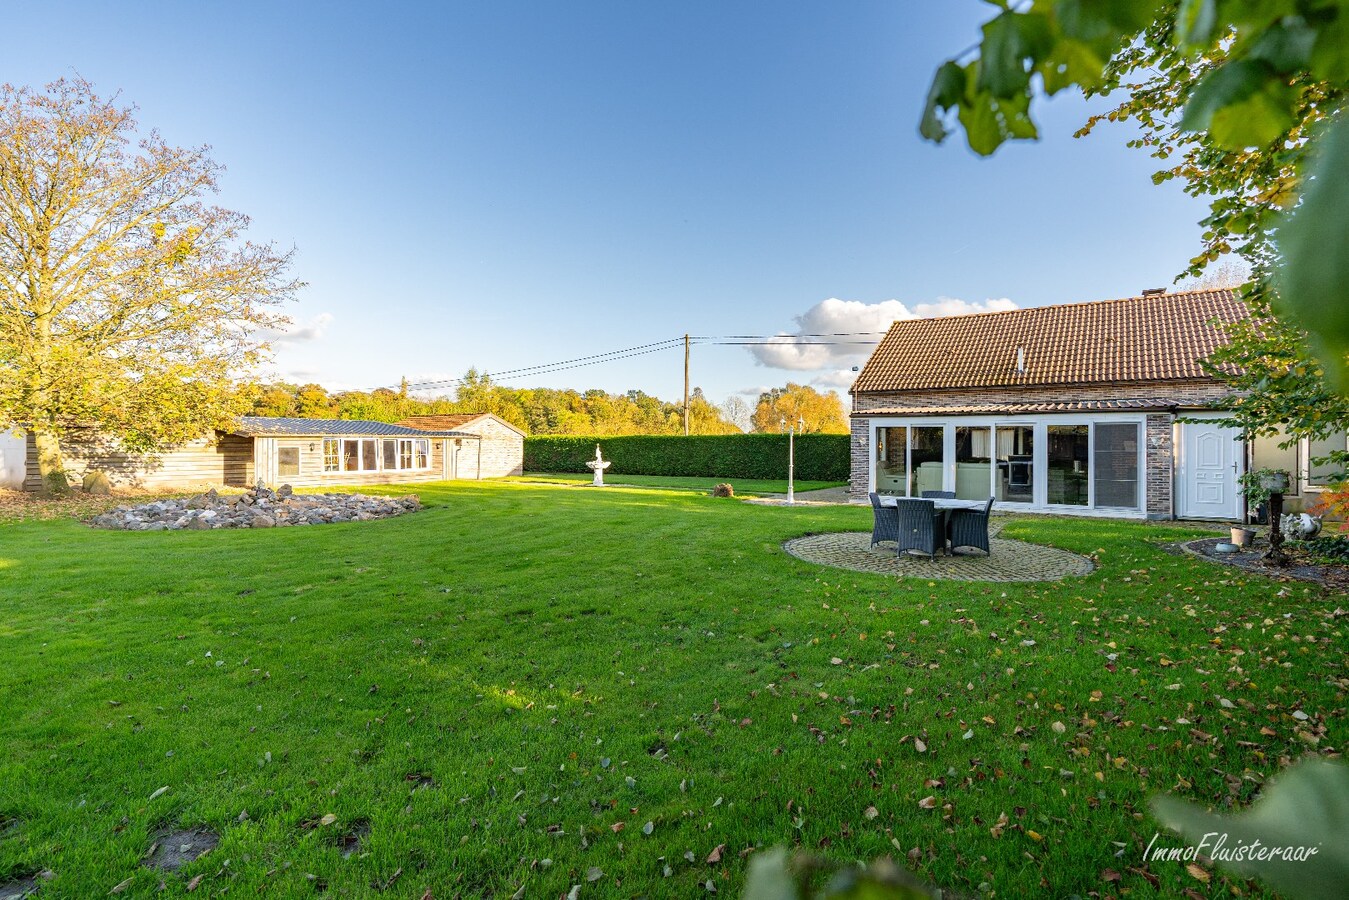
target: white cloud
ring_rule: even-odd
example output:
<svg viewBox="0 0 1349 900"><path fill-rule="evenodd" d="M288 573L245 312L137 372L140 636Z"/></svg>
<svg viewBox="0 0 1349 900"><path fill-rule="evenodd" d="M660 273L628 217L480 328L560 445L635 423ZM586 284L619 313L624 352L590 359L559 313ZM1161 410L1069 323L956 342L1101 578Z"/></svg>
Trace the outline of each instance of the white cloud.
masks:
<svg viewBox="0 0 1349 900"><path fill-rule="evenodd" d="M820 302L802 314L794 317L797 327L794 332L782 332L768 344L749 347L757 363L766 367L799 371L839 370L831 374L820 376L816 383L847 387L850 383L841 381L842 373L851 374L851 366L865 361L884 332L897 320L1011 310L1019 307L1006 297L973 302L941 296L935 302L914 304L913 308L896 299L873 303L832 298ZM803 335L832 335L823 337L800 337Z"/></svg>
<svg viewBox="0 0 1349 900"><path fill-rule="evenodd" d="M811 385L820 388L835 389L847 392L861 372L848 368L825 371L811 380Z"/></svg>
<svg viewBox="0 0 1349 900"><path fill-rule="evenodd" d="M276 348L315 341L321 339L334 318L332 314L325 312L317 315L304 323L291 323L276 329L268 328L259 330L255 335L257 339L271 343Z"/></svg>

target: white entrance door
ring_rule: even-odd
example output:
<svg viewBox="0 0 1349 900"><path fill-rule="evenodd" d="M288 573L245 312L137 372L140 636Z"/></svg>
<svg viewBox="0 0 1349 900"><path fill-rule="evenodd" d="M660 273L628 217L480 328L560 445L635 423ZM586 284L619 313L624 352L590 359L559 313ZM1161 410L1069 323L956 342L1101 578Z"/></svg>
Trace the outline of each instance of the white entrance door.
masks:
<svg viewBox="0 0 1349 900"><path fill-rule="evenodd" d="M1179 441L1181 453L1177 473L1177 514L1182 518L1193 518L1235 520L1240 517L1240 497L1238 489L1238 477L1244 463L1239 429L1207 423L1181 423Z"/></svg>

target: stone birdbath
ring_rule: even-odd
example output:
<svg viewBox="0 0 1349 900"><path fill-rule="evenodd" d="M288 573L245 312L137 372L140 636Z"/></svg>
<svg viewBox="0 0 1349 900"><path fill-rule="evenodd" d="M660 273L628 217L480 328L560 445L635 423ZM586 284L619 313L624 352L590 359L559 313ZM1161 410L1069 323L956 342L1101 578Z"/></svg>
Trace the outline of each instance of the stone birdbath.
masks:
<svg viewBox="0 0 1349 900"><path fill-rule="evenodd" d="M592 470L594 474L592 486L601 487L605 486L603 478L604 472L612 463L603 459L600 447L597 443L596 448L595 459L585 463Z"/></svg>

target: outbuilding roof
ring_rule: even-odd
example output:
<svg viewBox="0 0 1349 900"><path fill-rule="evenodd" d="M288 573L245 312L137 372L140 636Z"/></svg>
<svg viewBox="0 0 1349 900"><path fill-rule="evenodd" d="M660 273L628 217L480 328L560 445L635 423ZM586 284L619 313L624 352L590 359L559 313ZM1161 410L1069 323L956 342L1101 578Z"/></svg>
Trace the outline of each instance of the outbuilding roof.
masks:
<svg viewBox="0 0 1349 900"><path fill-rule="evenodd" d="M484 419L491 419L524 437L528 436L525 431L493 413L464 413L462 414L416 415L401 420L398 424L407 426L422 430L441 428L459 429L479 420Z"/></svg>
<svg viewBox="0 0 1349 900"><path fill-rule="evenodd" d="M416 429L400 425L364 420L318 419L287 417L265 417L247 416L240 419L233 432L245 436L353 436L390 437L480 437L475 434L450 430L434 430Z"/></svg>
<svg viewBox="0 0 1349 900"><path fill-rule="evenodd" d="M853 384L856 393L955 388L1009 387L1209 379L1199 362L1228 341L1226 333L1212 322L1233 322L1250 315L1234 289L1155 293L1116 300L1028 308L1003 312L895 321Z"/></svg>

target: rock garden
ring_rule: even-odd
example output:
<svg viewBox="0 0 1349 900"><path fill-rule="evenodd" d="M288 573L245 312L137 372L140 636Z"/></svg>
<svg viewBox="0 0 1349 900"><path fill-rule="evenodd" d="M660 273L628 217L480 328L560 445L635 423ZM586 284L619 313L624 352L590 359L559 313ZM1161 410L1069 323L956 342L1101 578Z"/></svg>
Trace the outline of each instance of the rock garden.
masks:
<svg viewBox="0 0 1349 900"><path fill-rule="evenodd" d="M222 495L213 489L194 497L159 500L134 506L123 505L95 516L88 521L93 527L133 531L204 530L223 528L262 528L315 525L386 518L420 510L421 506L418 496L380 497L358 494L295 494L290 485L284 484L274 490L260 483L245 493Z"/></svg>

